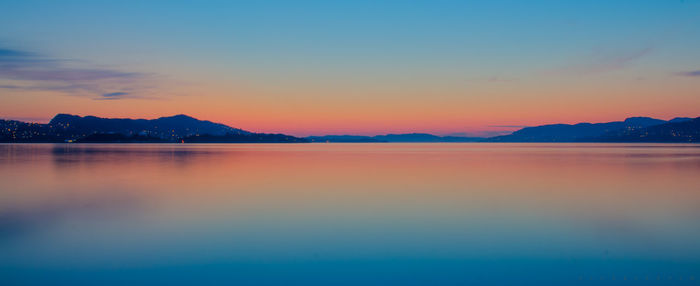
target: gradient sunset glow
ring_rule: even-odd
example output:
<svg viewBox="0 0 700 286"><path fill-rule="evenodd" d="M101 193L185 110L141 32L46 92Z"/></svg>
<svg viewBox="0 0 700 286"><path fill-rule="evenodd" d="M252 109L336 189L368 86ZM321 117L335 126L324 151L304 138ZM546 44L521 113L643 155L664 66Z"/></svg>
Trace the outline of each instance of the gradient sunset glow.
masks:
<svg viewBox="0 0 700 286"><path fill-rule="evenodd" d="M480 136L497 134L539 124L615 121L632 116L649 116L663 119L700 116L700 1L598 1L359 1L202 1L0 1L0 118L45 122L58 113L112 117L153 118L181 113L253 131L300 135L347 134L370 135L390 133L425 132L443 135L457 133Z"/></svg>

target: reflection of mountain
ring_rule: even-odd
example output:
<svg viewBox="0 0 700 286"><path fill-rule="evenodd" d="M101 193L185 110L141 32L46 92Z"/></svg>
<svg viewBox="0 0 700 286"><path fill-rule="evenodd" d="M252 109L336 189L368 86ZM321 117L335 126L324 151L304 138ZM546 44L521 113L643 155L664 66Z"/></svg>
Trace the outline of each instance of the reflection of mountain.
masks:
<svg viewBox="0 0 700 286"><path fill-rule="evenodd" d="M117 144L102 145L94 144L52 144L51 149L51 156L55 167L54 171L59 173L68 172L72 168L91 168L107 161L112 166L116 168L120 168L125 164L136 161L145 162L156 162L159 164L168 164L172 163L181 166L187 166L187 164L199 161L216 162L220 159L233 157L230 155L222 156L222 153L215 149L179 146L178 148L125 148Z"/></svg>
<svg viewBox="0 0 700 286"><path fill-rule="evenodd" d="M689 138L682 139L678 137L671 136L667 138L660 134L656 137L652 138L643 136L644 130L653 127L662 129L669 128L661 126L685 123L692 120L688 118L677 118L667 121L645 117L632 117L623 121L603 123L581 123L572 125L566 124L557 124L523 128L510 135L500 136L490 138L486 141L493 142L626 142L697 142Z"/></svg>
<svg viewBox="0 0 700 286"><path fill-rule="evenodd" d="M168 142L180 142L188 138L196 138L198 142L208 142L202 139L207 138L215 142L290 142L305 141L301 139L284 135L274 135L253 133L221 124L200 120L184 115L179 115L149 120L143 119L113 119L90 116L83 117L65 114L58 114L47 124L40 124L0 120L0 142L57 142L72 141L88 143L145 143Z"/></svg>
<svg viewBox="0 0 700 286"><path fill-rule="evenodd" d="M119 133L94 133L78 139L74 142L81 143L166 143L170 141L160 138L142 135L137 135L129 136Z"/></svg>

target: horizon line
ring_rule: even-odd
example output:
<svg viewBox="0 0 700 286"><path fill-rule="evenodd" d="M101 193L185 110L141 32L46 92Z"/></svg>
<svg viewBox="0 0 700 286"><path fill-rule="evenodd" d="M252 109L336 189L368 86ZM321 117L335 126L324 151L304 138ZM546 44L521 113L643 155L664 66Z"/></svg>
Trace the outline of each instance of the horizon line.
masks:
<svg viewBox="0 0 700 286"><path fill-rule="evenodd" d="M334 132L299 135L293 134L294 132L253 132L256 133L281 134L286 134L301 138L308 137L337 136L361 136L368 137L388 135L417 134L426 134L443 137L463 137L486 138L507 135L524 128L558 124L571 125L586 123L592 124L614 122L620 122L630 118L649 118L669 121L678 118L699 118L700 116L674 116L667 119L651 117L652 116L628 116L621 120L598 122L579 121L575 123L565 123L561 122L551 123L546 123L538 125L523 125L511 124L487 125L483 127L498 128L510 128L510 130L495 131L493 130L469 131L440 132L422 131L406 131L402 132L396 131L388 131L381 133L355 133L351 132L347 133L334 133ZM12 116L0 116L0 120L13 120L27 123L44 124L48 124L52 119L58 115L67 115L83 117L94 117L106 119L125 119L136 120L140 119L151 120L179 116L185 116L202 121L208 121L213 123L226 125L226 126L251 132L251 129L234 126L228 124L195 117L184 113L153 117L105 117L94 115L83 115L67 113L57 113L52 117L34 117ZM481 136L476 134L482 133Z"/></svg>

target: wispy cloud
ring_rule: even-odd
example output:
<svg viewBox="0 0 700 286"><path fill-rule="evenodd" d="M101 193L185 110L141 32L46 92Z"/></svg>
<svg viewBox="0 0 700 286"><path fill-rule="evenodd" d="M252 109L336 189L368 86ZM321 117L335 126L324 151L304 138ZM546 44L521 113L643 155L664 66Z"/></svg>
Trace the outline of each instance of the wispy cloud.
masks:
<svg viewBox="0 0 700 286"><path fill-rule="evenodd" d="M100 98L96 98L96 100L117 100L125 98L130 94L126 92L114 92L110 93L102 94L102 97Z"/></svg>
<svg viewBox="0 0 700 286"><path fill-rule="evenodd" d="M575 74L579 75L604 73L623 69L631 65L635 62L647 56L654 51L652 47L644 47L646 48L634 49L622 52L597 52L583 62L564 67L555 71L556 73Z"/></svg>
<svg viewBox="0 0 700 286"><path fill-rule="evenodd" d="M28 57L33 55L27 52L9 49L0 48L0 58L3 57Z"/></svg>
<svg viewBox="0 0 700 286"><path fill-rule="evenodd" d="M86 69L42 66L40 67L30 67L27 65L2 65L0 68L0 78L17 80L40 81L82 82L114 79L127 78L135 78L141 76L141 74L135 73L129 73L117 71L100 69Z"/></svg>
<svg viewBox="0 0 700 286"><path fill-rule="evenodd" d="M144 83L153 75L136 72L128 72L110 68L95 67L83 62L71 60L53 58L26 51L4 48L0 48L0 80L7 82L0 85L0 89L31 90L51 91L71 95L93 97L100 99L121 99L134 92L144 88ZM117 93L113 90L123 90ZM127 89L131 92L123 92ZM135 98L134 95L127 98Z"/></svg>
<svg viewBox="0 0 700 286"><path fill-rule="evenodd" d="M675 73L676 75L690 77L700 77L700 70L694 70L696 71L691 71L679 72Z"/></svg>

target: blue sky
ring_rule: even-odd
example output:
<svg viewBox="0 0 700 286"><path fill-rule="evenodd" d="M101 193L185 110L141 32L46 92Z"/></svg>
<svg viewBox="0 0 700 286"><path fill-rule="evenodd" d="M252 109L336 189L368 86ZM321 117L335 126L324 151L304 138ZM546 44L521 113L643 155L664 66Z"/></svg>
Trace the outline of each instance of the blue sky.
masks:
<svg viewBox="0 0 700 286"><path fill-rule="evenodd" d="M38 58L60 60L62 69L113 71L141 75L141 80L93 82L91 90L66 94L38 79L21 83L22 89L1 89L2 99L15 104L0 110L0 116L41 116L55 111L48 107L29 109L16 98L31 93L32 100L57 98L82 106L74 112L87 113L91 110L110 116L154 116L174 112L202 114L233 124L240 121L268 130L275 123L226 115L216 107L226 105L238 112L270 109L275 114L268 116L282 121L293 112L284 110L284 104L315 114L299 124L328 119L321 109L337 111L345 121L363 121L342 110L346 106L392 109L398 121L389 122L375 111L364 114L390 126L409 120L423 105L433 110L424 116L435 117L441 108L450 115L437 123L459 121L464 128L452 124L449 130L435 126L433 130L459 132L489 125L519 125L537 122L536 114L544 112L540 120L585 120L619 118L644 112L656 116L689 115L684 107L700 108L693 98L697 80L693 72L700 70L700 1L277 1L4 1L0 2L0 49L30 53ZM536 101L570 103L586 100L577 91L593 86L603 86L602 90L591 90L593 103L603 104L609 96L620 114L607 110L592 110L596 104L560 114L525 106L524 122L515 122L516 117L490 121L480 114L477 119L458 116L458 107L475 106L502 114L497 106ZM677 105L653 109L654 103L668 94L644 94L644 106L629 108L622 103L640 98L634 88L623 94L636 80L645 79L649 85L667 87ZM131 104L153 105L151 113L122 111L114 103L93 101L106 94L121 94L111 98L131 100ZM17 86L16 70L6 71L0 86ZM184 111L184 106L192 106L190 96L208 104ZM153 104L152 97L169 102ZM319 129L334 131L329 125ZM395 106L399 100L406 106Z"/></svg>

